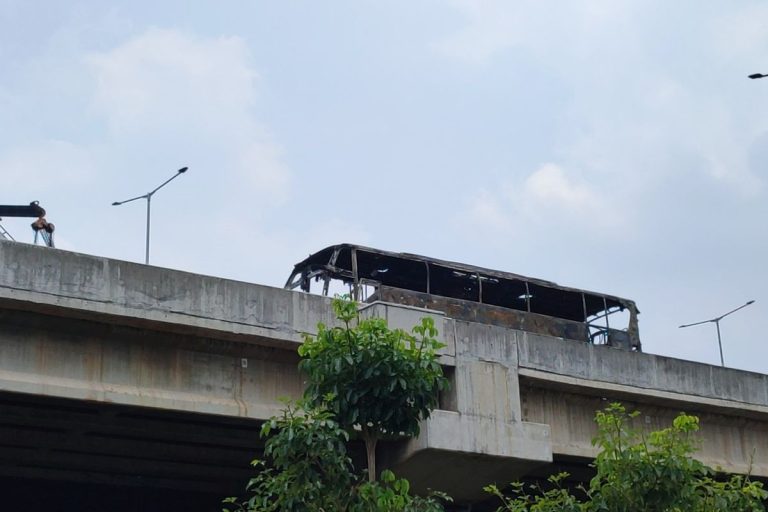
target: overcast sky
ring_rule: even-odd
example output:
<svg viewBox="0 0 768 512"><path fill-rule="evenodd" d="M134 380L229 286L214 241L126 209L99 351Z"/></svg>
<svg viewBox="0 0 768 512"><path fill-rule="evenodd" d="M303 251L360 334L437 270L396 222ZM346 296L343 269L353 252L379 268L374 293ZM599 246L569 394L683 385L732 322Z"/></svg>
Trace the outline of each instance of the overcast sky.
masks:
<svg viewBox="0 0 768 512"><path fill-rule="evenodd" d="M756 1L489 0L317 1L132 2L0 0L0 204L22 204L38 199L57 228L58 247L143 263L145 207L143 201L112 208L111 203L147 192L185 165L189 171L153 197L152 264L282 287L295 262L326 245L349 242L486 266L634 299L640 308L640 331L645 351L719 365L714 324L679 330L678 325L714 317L754 298L756 303L721 322L727 366L768 373L768 272L768 189L768 80L748 80L750 72L768 72L768 2ZM32 242L27 220L3 220L3 225L21 241Z"/></svg>

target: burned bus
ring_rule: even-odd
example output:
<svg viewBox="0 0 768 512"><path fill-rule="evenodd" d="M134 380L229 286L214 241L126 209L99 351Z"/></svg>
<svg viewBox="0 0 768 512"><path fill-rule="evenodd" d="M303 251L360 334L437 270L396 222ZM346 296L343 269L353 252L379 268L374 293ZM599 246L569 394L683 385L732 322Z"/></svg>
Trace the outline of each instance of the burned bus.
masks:
<svg viewBox="0 0 768 512"><path fill-rule="evenodd" d="M596 344L602 344L633 351L641 351L637 316L639 312L633 301L605 294L561 286L552 282L511 273L405 253L397 253L350 244L340 244L324 248L296 264L284 288L326 294L345 292L359 302L382 301L441 311L451 318L501 326L533 333Z"/></svg>

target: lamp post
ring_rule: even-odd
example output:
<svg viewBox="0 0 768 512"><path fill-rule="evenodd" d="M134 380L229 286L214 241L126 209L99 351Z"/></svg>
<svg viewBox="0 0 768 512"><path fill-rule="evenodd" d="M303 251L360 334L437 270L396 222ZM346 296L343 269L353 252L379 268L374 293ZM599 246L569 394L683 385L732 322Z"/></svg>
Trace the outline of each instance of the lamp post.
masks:
<svg viewBox="0 0 768 512"><path fill-rule="evenodd" d="M724 362L720 330L719 323L722 319L729 315L754 303L754 300L750 300L744 304L720 316L716 317L712 319L702 321L689 324L680 325L679 328L684 328L703 324L708 323L715 323L717 331L718 341L720 354L721 364L724 368Z"/></svg>
<svg viewBox="0 0 768 512"><path fill-rule="evenodd" d="M748 75L748 78L753 79L758 79L768 77L768 74L756 73Z"/></svg>
<svg viewBox="0 0 768 512"><path fill-rule="evenodd" d="M146 231L145 260L145 264L149 264L150 231L151 205L151 198L156 192L181 174L185 173L188 169L188 167L183 167L176 172L172 177L168 179L153 190L143 195L122 201L117 201L112 203L113 206L117 206L140 199L147 199Z"/></svg>

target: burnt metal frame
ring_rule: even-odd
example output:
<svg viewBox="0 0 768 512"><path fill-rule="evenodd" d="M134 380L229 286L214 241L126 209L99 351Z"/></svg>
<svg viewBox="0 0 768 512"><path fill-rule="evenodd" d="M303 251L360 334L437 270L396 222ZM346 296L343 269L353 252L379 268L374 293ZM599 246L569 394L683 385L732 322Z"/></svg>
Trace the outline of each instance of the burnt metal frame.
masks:
<svg viewBox="0 0 768 512"><path fill-rule="evenodd" d="M610 325L609 316L619 311L628 310L630 314L629 331L637 325L636 317L639 312L632 300L558 285L552 282L511 273L405 253L397 253L351 244L340 244L322 249L297 264L285 285L286 289L301 288L305 293L309 291L311 279L323 279L323 295L328 295L330 279L337 279L351 285L353 299L360 300L360 285L364 284L376 287L382 284L379 280L359 277L358 252L399 259L405 261L420 261L424 263L426 271L426 294L432 294L430 265L438 265L465 274L468 279L477 280L478 294L476 302L483 304L483 280L492 278L502 280L523 282L525 289L525 310L529 313L537 313L531 309L531 291L529 283L541 287L564 292L577 293L581 295L583 322L587 328L588 342L594 343L599 339L609 342L612 329ZM347 248L350 252L350 270L337 266L339 255ZM602 301L602 308L591 313L587 305L588 296ZM629 332L631 342L636 350L640 350L639 337L636 332ZM330 252L329 256L323 264L317 259L325 252ZM606 319L604 325L594 323L602 318ZM547 316L569 320L569 318L548 314Z"/></svg>

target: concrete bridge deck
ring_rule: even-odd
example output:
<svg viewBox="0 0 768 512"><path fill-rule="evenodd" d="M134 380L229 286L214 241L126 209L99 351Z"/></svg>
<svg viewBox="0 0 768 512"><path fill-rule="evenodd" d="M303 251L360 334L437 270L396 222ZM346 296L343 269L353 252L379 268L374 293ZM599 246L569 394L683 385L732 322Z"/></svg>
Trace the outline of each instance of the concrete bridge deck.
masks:
<svg viewBox="0 0 768 512"><path fill-rule="evenodd" d="M296 349L305 333L312 333L318 322L333 323L332 312L327 298L263 286L10 242L0 241L0 475L156 488L197 490L226 495L241 488L249 473L247 462L259 448L257 424L280 410L279 397L298 397L303 385L296 368ZM481 498L483 484L503 482L540 472L555 460L586 461L593 456L594 412L610 400L620 400L641 410L640 424L650 429L664 426L680 411L698 414L702 425L702 461L729 471L768 477L768 376L670 358L572 342L489 325L459 321L434 312L385 303L366 304L363 314L385 316L392 326L411 327L423 315L433 315L446 347L441 358L454 385L416 440L382 446L381 458L420 488L442 489L467 503Z"/></svg>

